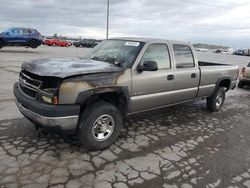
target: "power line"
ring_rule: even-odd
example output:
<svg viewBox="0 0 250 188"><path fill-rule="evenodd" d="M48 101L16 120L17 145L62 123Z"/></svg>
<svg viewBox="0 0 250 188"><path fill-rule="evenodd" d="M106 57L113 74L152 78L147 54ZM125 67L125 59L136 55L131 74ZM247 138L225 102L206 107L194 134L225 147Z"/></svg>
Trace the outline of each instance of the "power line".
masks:
<svg viewBox="0 0 250 188"><path fill-rule="evenodd" d="M107 0L107 20L106 33L106 39L108 39L109 35L109 0Z"/></svg>

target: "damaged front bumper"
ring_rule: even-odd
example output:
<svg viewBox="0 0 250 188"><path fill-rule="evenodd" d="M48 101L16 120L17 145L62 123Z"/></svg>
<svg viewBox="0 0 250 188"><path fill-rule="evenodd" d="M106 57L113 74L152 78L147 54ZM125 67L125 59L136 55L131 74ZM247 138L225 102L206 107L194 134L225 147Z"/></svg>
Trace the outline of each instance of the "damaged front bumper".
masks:
<svg viewBox="0 0 250 188"><path fill-rule="evenodd" d="M70 135L74 130L75 132L77 125L79 117L80 107L79 105L51 105L43 103L34 99L32 99L25 95L19 88L18 84L17 82L14 86L14 94L16 98L16 103L18 108L22 114L32 122L40 126L51 129L55 129L65 131L69 131Z"/></svg>

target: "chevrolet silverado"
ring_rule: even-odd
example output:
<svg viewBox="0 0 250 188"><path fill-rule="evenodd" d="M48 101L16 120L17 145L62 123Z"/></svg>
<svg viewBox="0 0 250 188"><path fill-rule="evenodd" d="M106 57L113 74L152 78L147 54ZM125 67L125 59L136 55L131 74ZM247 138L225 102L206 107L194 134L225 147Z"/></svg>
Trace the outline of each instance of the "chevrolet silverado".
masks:
<svg viewBox="0 0 250 188"><path fill-rule="evenodd" d="M156 109L202 98L206 99L208 109L213 112L218 111L223 105L225 98L225 92L235 88L238 75L238 66L225 65L208 62L202 62L198 61L197 55L193 46L189 43L157 39L135 38L117 38L103 41L93 49L87 58L57 58L37 60L23 63L20 74L19 80L14 86L14 94L16 98L16 103L21 113L38 127L59 130L69 133L73 133L77 134L81 143L86 147L92 149L103 149L113 143L117 138L123 123L123 117L140 112Z"/></svg>

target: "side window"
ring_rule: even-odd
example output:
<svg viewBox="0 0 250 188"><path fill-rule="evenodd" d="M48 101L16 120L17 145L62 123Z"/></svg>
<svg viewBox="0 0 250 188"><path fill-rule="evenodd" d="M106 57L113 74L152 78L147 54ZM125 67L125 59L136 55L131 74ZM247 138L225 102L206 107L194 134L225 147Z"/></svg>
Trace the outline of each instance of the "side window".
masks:
<svg viewBox="0 0 250 188"><path fill-rule="evenodd" d="M185 45L178 45L177 44L173 45L173 47L175 56L176 64L176 68L187 68L194 67L195 65L192 51L190 47Z"/></svg>
<svg viewBox="0 0 250 188"><path fill-rule="evenodd" d="M157 64L159 69L164 69L171 68L169 52L168 48L166 44L153 44L149 46L145 52L142 59L142 63L144 61L155 61Z"/></svg>
<svg viewBox="0 0 250 188"><path fill-rule="evenodd" d="M10 31L10 35L16 35L16 29L11 29Z"/></svg>
<svg viewBox="0 0 250 188"><path fill-rule="evenodd" d="M30 30L24 29L22 29L22 34L25 35L29 35L30 34Z"/></svg>
<svg viewBox="0 0 250 188"><path fill-rule="evenodd" d="M10 32L11 35L16 36L20 35L21 33L19 29L11 29Z"/></svg>

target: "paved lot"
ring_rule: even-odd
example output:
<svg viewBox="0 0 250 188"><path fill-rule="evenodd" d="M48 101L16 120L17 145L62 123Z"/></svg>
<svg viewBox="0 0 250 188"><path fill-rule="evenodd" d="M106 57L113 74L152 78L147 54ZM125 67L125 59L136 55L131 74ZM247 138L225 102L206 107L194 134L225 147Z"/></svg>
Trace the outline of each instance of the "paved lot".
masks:
<svg viewBox="0 0 250 188"><path fill-rule="evenodd" d="M86 49L65 48L52 48L42 47L36 50L25 50L21 48L7 48L0 51L0 187L53 187L98 187L102 188L109 187L185 187L250 187L250 88L237 89L228 93L224 108L219 113L211 113L206 110L205 101L197 101L142 114L126 119L122 133L116 143L104 151L90 152L81 147L76 138L50 134L47 138L39 139L31 123L23 117L16 108L13 101L12 86L17 78L17 73L22 62L27 60L54 56L58 57L71 56L82 56L86 53ZM235 59L239 65L250 59L227 56L219 56L223 61ZM211 56L201 55L204 60Z"/></svg>

